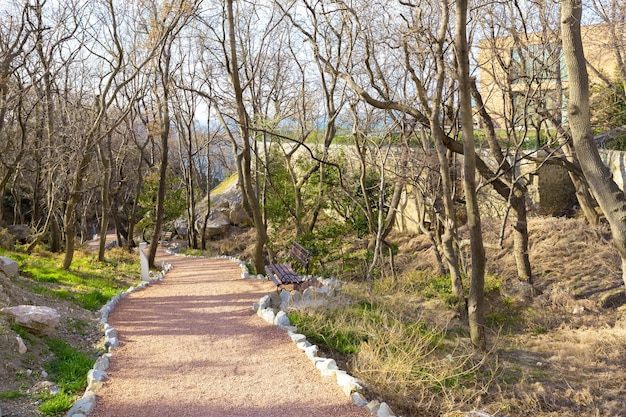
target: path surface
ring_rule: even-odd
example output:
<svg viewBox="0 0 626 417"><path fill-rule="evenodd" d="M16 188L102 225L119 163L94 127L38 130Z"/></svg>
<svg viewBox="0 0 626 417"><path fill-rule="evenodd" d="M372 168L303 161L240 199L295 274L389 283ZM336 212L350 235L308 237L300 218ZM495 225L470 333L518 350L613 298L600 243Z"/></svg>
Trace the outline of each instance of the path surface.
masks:
<svg viewBox="0 0 626 417"><path fill-rule="evenodd" d="M330 377L322 377L305 355L292 343L285 332L259 318L251 309L253 303L275 288L269 282L240 279L241 270L235 262L224 260L177 257L160 252L158 260L171 263L174 267L162 281L132 294L120 301L109 317L109 323L117 329L121 346L114 350L106 382L97 393L97 407L90 417L209 417L213 416L238 417L248 416L285 417L369 416L364 407L355 407Z"/></svg>

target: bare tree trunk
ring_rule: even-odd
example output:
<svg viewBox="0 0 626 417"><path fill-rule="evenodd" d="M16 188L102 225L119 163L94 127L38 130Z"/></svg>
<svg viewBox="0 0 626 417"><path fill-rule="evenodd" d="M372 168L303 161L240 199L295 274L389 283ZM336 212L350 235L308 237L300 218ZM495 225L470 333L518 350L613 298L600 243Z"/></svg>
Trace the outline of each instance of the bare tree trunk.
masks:
<svg viewBox="0 0 626 417"><path fill-rule="evenodd" d="M622 263L622 278L626 286L626 201L623 193L614 182L608 169L603 163L595 144L590 119L589 92L589 83L582 43L580 24L582 13L582 0L561 0L561 23L563 50L567 66L569 83L569 100L567 108L567 112L575 150L583 172L591 189L611 228L614 243L618 250Z"/></svg>
<svg viewBox="0 0 626 417"><path fill-rule="evenodd" d="M532 284L533 279L528 250L529 241L527 223L527 216L526 197L527 191L526 186L521 179L516 178L515 165L511 166L508 162L495 135L495 129L492 118L487 112L484 106L482 98L475 83L475 79L471 79L472 94L482 120L485 125L486 139L490 149L491 154L496 160L501 168L505 173L509 180L508 188L494 183L494 190L503 198L509 202L510 206L515 213L516 219L513 229L513 235L514 243L513 247L518 276L519 279Z"/></svg>
<svg viewBox="0 0 626 417"><path fill-rule="evenodd" d="M433 138L439 162L439 168L442 184L442 197L444 209L444 215L440 217L444 227L444 231L441 235L442 249L450 274L453 294L458 297L463 297L464 291L463 287L457 247L456 245L457 235L456 212L453 201L453 190L454 190L446 148L443 142L443 132L436 118L431 122L431 129L433 133Z"/></svg>
<svg viewBox="0 0 626 417"><path fill-rule="evenodd" d="M91 154L87 153L81 159L75 174L68 201L67 201L64 214L65 242L65 254L62 266L65 269L69 269L72 263L75 248L76 228L76 210L80 201L83 181L86 177L87 171L91 161Z"/></svg>
<svg viewBox="0 0 626 417"><path fill-rule="evenodd" d="M464 154L464 182L467 210L467 215L470 238L472 267L468 303L468 313L470 328L470 335L473 345L477 348L482 350L486 349L486 342L483 318L484 312L484 290L485 256L482 237L481 222L476 192L475 177L476 173L475 150L473 131L471 88L469 73L469 55L466 29L468 0L456 0L456 20L455 43L457 62Z"/></svg>
<svg viewBox="0 0 626 417"><path fill-rule="evenodd" d="M101 230L99 242L98 260L102 263L105 259L106 238L109 221L110 203L110 193L109 195L111 172L111 164L106 153L103 149L103 144L101 143L98 148L99 154L103 168L103 176L101 194L102 199L101 204L101 221L100 230ZM121 242L118 241L118 245L121 246Z"/></svg>
<svg viewBox="0 0 626 417"><path fill-rule="evenodd" d="M247 197L247 202L251 213L256 233L256 239L254 251L254 265L257 273L261 273L264 269L264 264L263 251L268 239L258 198L257 191L254 187L251 164L251 150L250 137L248 125L248 115L246 111L243 96L243 92L238 71L239 67L236 45L234 12L233 9L233 0L227 0L226 4L227 10L227 17L229 44L230 54L229 53L230 63L229 74L235 94L239 127L242 140L242 147L240 156L239 173L240 186L243 194Z"/></svg>
<svg viewBox="0 0 626 417"><path fill-rule="evenodd" d="M169 83L170 74L171 42L167 42L161 54L161 62L159 68L159 74L163 90L161 91L162 97L157 92L157 106L159 114L161 146L161 164L159 170L159 185L157 193L155 222L153 235L151 239L148 257L148 263L150 268L155 268L155 258L162 230L166 190L167 186L167 176L169 153L170 114L169 110L170 102L170 90Z"/></svg>
<svg viewBox="0 0 626 417"><path fill-rule="evenodd" d="M211 143L210 138L210 128L211 106L209 101L207 113L207 134L206 153L207 169L206 176L207 202L207 206L206 213L203 219L202 225L201 236L201 249L206 251L207 245L207 238L206 233L208 226L208 221L210 216L211 206L211 196L210 194L212 186L212 168L210 154Z"/></svg>
<svg viewBox="0 0 626 417"><path fill-rule="evenodd" d="M595 226L600 223L600 217L598 213L595 209L595 200L589 190L589 186L586 181L570 171L568 174L575 188L575 193L579 204L583 212L585 218L590 225ZM575 154L576 153L569 142L564 144L562 148L565 156L568 161L577 165L580 165Z"/></svg>

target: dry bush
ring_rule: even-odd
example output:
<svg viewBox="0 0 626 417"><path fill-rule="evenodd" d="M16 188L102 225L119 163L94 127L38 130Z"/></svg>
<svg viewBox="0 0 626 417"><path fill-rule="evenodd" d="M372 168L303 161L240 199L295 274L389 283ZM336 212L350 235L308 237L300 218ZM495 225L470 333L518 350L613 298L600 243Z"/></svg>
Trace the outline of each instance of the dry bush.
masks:
<svg viewBox="0 0 626 417"><path fill-rule="evenodd" d="M542 291L557 283L562 287L572 291L577 298L596 295L600 287L595 284L600 280L603 288L622 285L619 255L610 240L610 235L606 227L592 227L580 220L560 218L533 218L528 221L529 241L529 254L536 285ZM513 244L509 226L504 242L504 248L500 250L487 250L489 270L506 279L516 279L515 261L511 252ZM496 243L500 225L494 221L485 221L485 240L491 243Z"/></svg>
<svg viewBox="0 0 626 417"><path fill-rule="evenodd" d="M426 330L421 323L413 324L412 328L398 322L394 326L383 328L373 328L366 330L373 333L367 342L362 344L354 360L354 373L371 387L375 394L409 415L435 416L475 403L480 395L488 389L494 370L487 367L486 356L477 355L471 347L458 340L453 343L444 341L445 335L439 330Z"/></svg>

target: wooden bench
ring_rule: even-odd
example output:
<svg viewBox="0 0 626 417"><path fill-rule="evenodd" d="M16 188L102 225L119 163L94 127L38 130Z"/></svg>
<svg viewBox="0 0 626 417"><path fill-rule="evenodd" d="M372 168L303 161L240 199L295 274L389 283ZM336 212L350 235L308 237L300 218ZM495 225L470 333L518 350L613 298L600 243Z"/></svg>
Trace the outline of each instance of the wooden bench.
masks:
<svg viewBox="0 0 626 417"><path fill-rule="evenodd" d="M267 275L274 283L277 287L277 291L289 285L293 286L293 289L299 289L303 283L302 276L294 271L290 264L284 263L286 264L270 264L265 266L265 268ZM303 247L297 242L293 241L288 255L293 259L299 262L304 269L307 276L309 272L309 265L311 258L311 253Z"/></svg>
<svg viewBox="0 0 626 417"><path fill-rule="evenodd" d="M160 240L161 242L168 241L168 242L171 241L173 233L170 231L166 232L162 232L160 236Z"/></svg>

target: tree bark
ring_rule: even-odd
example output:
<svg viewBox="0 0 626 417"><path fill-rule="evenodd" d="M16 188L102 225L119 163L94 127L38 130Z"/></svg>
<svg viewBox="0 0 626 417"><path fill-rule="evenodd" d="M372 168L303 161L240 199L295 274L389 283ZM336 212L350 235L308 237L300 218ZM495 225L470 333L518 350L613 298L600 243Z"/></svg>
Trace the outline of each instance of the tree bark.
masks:
<svg viewBox="0 0 626 417"><path fill-rule="evenodd" d="M254 251L254 265L257 273L261 273L264 269L264 263L263 250L268 240L267 233L254 184L254 180L252 176L251 160L250 137L248 125L248 116L243 97L243 91L240 80L235 31L235 21L233 7L233 0L227 0L226 4L227 12L228 35L229 46L230 52L229 56L230 62L229 74L234 91L236 100L238 123L242 141L241 153L238 157L239 167L239 183L243 194L245 195L256 232L256 239Z"/></svg>
<svg viewBox="0 0 626 417"><path fill-rule="evenodd" d="M590 119L589 92L589 81L582 43L581 30L582 0L561 0L561 25L563 49L568 72L569 88L569 101L567 107L568 119L574 145L581 168L594 195L610 226L614 243L621 257L623 282L626 286L626 201L623 193L614 182L608 168L603 164L595 144Z"/></svg>
<svg viewBox="0 0 626 417"><path fill-rule="evenodd" d="M486 348L485 332L483 319L484 311L484 290L485 256L482 235L481 222L476 192L475 173L476 175L475 149L472 113L471 90L469 71L469 53L466 29L468 0L456 0L456 19L455 42L462 126L464 158L463 180L467 209L467 215L470 238L472 269L468 302L468 313L470 328L470 335L473 345L477 348L482 350Z"/></svg>
<svg viewBox="0 0 626 417"><path fill-rule="evenodd" d="M102 201L101 202L101 217L99 246L98 259L101 262L105 261L106 238L109 221L110 201L110 195L109 191L110 187L111 169L111 163L104 149L102 143L100 143L98 149L99 155L103 169L103 174L101 194ZM118 241L118 245L121 246L122 242Z"/></svg>
<svg viewBox="0 0 626 417"><path fill-rule="evenodd" d="M514 167L509 164L496 137L494 124L492 118L485 109L481 94L479 92L474 79L471 82L472 94L479 114L485 126L486 140L489 146L491 154L496 160L509 181L509 186L498 186L494 185L494 190L503 198L509 202L511 208L515 213L516 219L513 228L513 235L514 243L513 247L518 277L521 280L532 284L533 279L528 250L529 242L527 223L527 214L526 199L527 191L526 186L521 179L517 179Z"/></svg>
<svg viewBox="0 0 626 417"><path fill-rule="evenodd" d="M159 185L157 193L155 222L153 235L151 240L148 257L148 263L150 268L155 268L155 259L163 224L164 209L167 184L167 177L169 150L169 137L171 121L169 109L170 103L170 76L171 42L167 42L163 49L160 57L159 74L163 88L161 98L157 92L157 106L159 114L161 146L161 164L159 170Z"/></svg>

